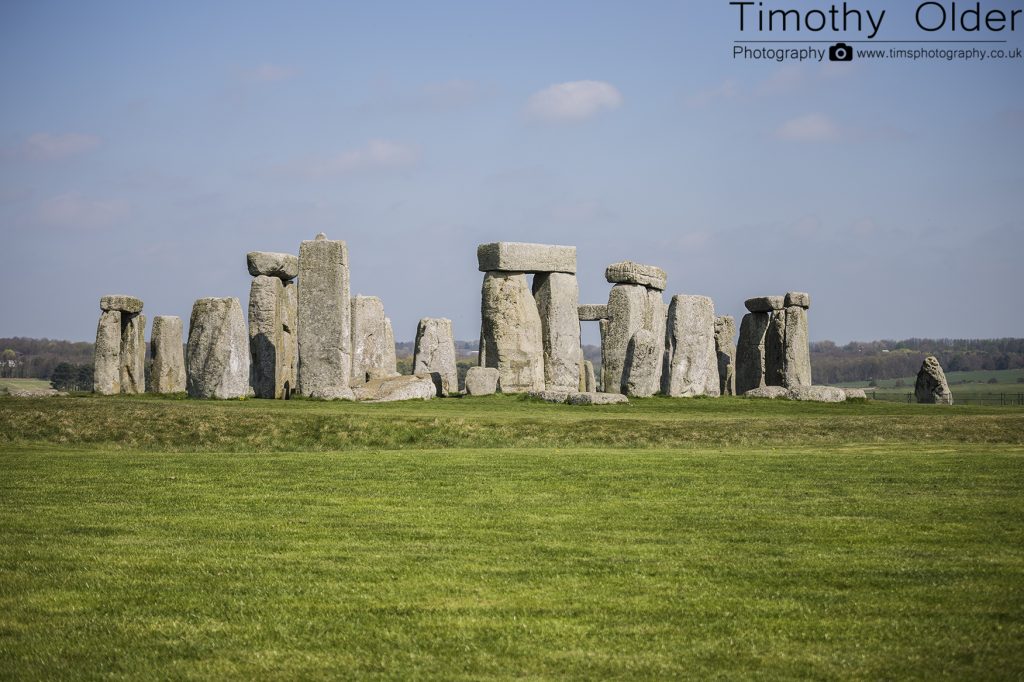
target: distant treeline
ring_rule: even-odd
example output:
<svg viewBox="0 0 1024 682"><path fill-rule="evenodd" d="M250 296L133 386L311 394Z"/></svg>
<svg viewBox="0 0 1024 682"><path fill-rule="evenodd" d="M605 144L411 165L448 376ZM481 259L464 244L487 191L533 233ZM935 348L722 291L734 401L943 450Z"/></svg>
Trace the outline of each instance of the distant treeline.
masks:
<svg viewBox="0 0 1024 682"><path fill-rule="evenodd" d="M24 378L51 379L54 369L61 363L92 366L93 360L93 343L19 337L0 338L0 378Z"/></svg>

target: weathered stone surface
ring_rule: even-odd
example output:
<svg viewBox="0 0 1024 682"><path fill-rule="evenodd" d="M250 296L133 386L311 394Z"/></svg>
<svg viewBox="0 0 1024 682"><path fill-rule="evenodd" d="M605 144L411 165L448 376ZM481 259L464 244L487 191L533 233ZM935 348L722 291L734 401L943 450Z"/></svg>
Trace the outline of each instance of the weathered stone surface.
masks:
<svg viewBox="0 0 1024 682"><path fill-rule="evenodd" d="M597 391L596 382L596 376L594 366L592 362L588 360L584 360L584 367L585 372L584 379L584 392L593 393Z"/></svg>
<svg viewBox="0 0 1024 682"><path fill-rule="evenodd" d="M578 315L578 285L576 275L555 272L535 274L533 285L533 294L536 301L542 327L545 384L548 389L577 391L579 383L579 360L581 356L580 325Z"/></svg>
<svg viewBox="0 0 1024 682"><path fill-rule="evenodd" d="M746 299L745 306L749 312L758 313L770 312L783 309L785 306L785 300L784 296L763 296Z"/></svg>
<svg viewBox="0 0 1024 682"><path fill-rule="evenodd" d="M271 276L287 281L294 279L299 274L299 266L298 257L292 254L283 253L254 251L247 254L247 264L249 272L253 277L260 276Z"/></svg>
<svg viewBox="0 0 1024 682"><path fill-rule="evenodd" d="M749 390L742 394L747 397L756 398L766 398L771 399L788 398L788 389L780 386L760 386Z"/></svg>
<svg viewBox="0 0 1024 682"><path fill-rule="evenodd" d="M603 319L609 318L608 306L605 304L580 304L578 308L577 316L580 321L597 321Z"/></svg>
<svg viewBox="0 0 1024 682"><path fill-rule="evenodd" d="M570 395L570 391L545 389L540 391L531 391L527 393L528 397L550 403L565 403Z"/></svg>
<svg viewBox="0 0 1024 682"><path fill-rule="evenodd" d="M436 393L436 387L431 377L426 375L414 376L401 375L389 377L381 377L372 379L364 385L358 386L353 391L355 399L362 401L377 402L387 402L407 400L428 400L434 397Z"/></svg>
<svg viewBox="0 0 1024 682"><path fill-rule="evenodd" d="M126 313L136 314L142 311L144 305L142 300L136 297L125 295L106 295L101 297L100 302L101 311L120 311Z"/></svg>
<svg viewBox="0 0 1024 682"><path fill-rule="evenodd" d="M95 393L103 395L115 395L120 393L120 358L121 336L121 312L117 310L102 311L98 324L94 352L94 378L93 389Z"/></svg>
<svg viewBox="0 0 1024 682"><path fill-rule="evenodd" d="M723 316L715 318L715 345L718 362L719 382L720 394L726 396L736 395L735 367L736 363L736 347L733 341L735 337L735 322L733 316Z"/></svg>
<svg viewBox="0 0 1024 682"><path fill-rule="evenodd" d="M187 380L186 389L190 397L201 398L232 399L248 395L250 366L249 341L241 306L237 297L225 298L200 298L194 304L191 316L186 355Z"/></svg>
<svg viewBox="0 0 1024 682"><path fill-rule="evenodd" d="M785 336L783 378L782 385L789 387L811 385L812 381L811 363L809 349L809 337L807 312L805 308L795 305L785 308L784 312Z"/></svg>
<svg viewBox="0 0 1024 682"><path fill-rule="evenodd" d="M278 380L278 384L282 391L282 397L289 398L297 389L298 341L297 335L298 317L298 287L294 281L284 282L281 306L281 322L282 332L281 343L277 350L280 356L278 366L281 373Z"/></svg>
<svg viewBox="0 0 1024 682"><path fill-rule="evenodd" d="M298 389L302 394L315 398L327 399L352 398L349 382L352 373L351 334L351 313L349 263L346 242L338 240L327 240L321 233L315 240L303 241L300 246L299 266L298 315Z"/></svg>
<svg viewBox="0 0 1024 682"><path fill-rule="evenodd" d="M555 245L509 242L497 242L479 245L477 250L479 270L483 272L498 271L523 273L552 272L576 273L576 247Z"/></svg>
<svg viewBox="0 0 1024 682"><path fill-rule="evenodd" d="M785 372L786 352L786 345L785 312L782 310L769 313L770 318L765 338L764 353L764 365L765 371L764 380L766 385L786 386Z"/></svg>
<svg viewBox="0 0 1024 682"><path fill-rule="evenodd" d="M186 391L186 378L183 343L183 322L179 316L155 316L153 320L150 345L152 361L151 372L151 392L165 394L180 393Z"/></svg>
<svg viewBox="0 0 1024 682"><path fill-rule="evenodd" d="M810 308L810 294L805 292L789 292L785 294L784 305L786 307L797 306L806 309Z"/></svg>
<svg viewBox="0 0 1024 682"><path fill-rule="evenodd" d="M668 373L663 378L663 393L675 397L691 397L703 395L716 396L720 395L717 357L715 350L714 306L711 299L705 296L677 295L672 297L668 315L667 349L668 359Z"/></svg>
<svg viewBox="0 0 1024 682"><path fill-rule="evenodd" d="M482 367L473 367L468 370L465 380L465 387L467 394L473 396L492 395L497 391L497 387L499 376L498 370L494 368Z"/></svg>
<svg viewBox="0 0 1024 682"><path fill-rule="evenodd" d="M847 400L862 399L867 399L868 397L864 389L854 388L843 388Z"/></svg>
<svg viewBox="0 0 1024 682"><path fill-rule="evenodd" d="M499 372L499 388L504 394L544 389L544 371L542 327L536 303L528 286L526 275L522 273L488 272L484 278L482 289L482 327L480 353L480 366L497 368Z"/></svg>
<svg viewBox="0 0 1024 682"><path fill-rule="evenodd" d="M654 369L653 379L656 393L661 389L665 364L665 351L668 310L669 306L664 302L661 291L656 289L648 288L647 293L647 307L645 311L645 321L644 328L651 332L656 345L655 353L659 359Z"/></svg>
<svg viewBox="0 0 1024 682"><path fill-rule="evenodd" d="M434 382L437 396L442 397L458 393L458 376L453 332L451 320L444 318L424 318L419 321L415 341L413 363L413 373L417 375L429 375Z"/></svg>
<svg viewBox="0 0 1024 682"><path fill-rule="evenodd" d="M662 344L658 343L653 333L645 328L636 332L628 345L625 372L626 395L633 397L649 397L655 395L660 389L660 378L663 359Z"/></svg>
<svg viewBox="0 0 1024 682"><path fill-rule="evenodd" d="M378 297L370 296L357 296L352 298L352 374L357 385L370 379L397 375L397 363L394 339L390 321L385 315L383 305Z"/></svg>
<svg viewBox="0 0 1024 682"><path fill-rule="evenodd" d="M281 380L283 374L282 367L284 357L278 355L283 341L283 312L282 307L285 303L284 284L280 278L267 275L257 275L251 282L248 313L251 368L251 384L255 397L271 399L286 397Z"/></svg>
<svg viewBox="0 0 1024 682"><path fill-rule="evenodd" d="M667 276L664 270L656 266L639 264L631 261L622 261L607 266L605 273L606 280L610 283L636 284L662 291L667 287Z"/></svg>
<svg viewBox="0 0 1024 682"><path fill-rule="evenodd" d="M742 317L737 345L736 368L736 395L743 395L752 389L765 386L765 339L771 318L770 313L748 313Z"/></svg>
<svg viewBox="0 0 1024 682"><path fill-rule="evenodd" d="M953 397L942 369L937 358L929 355L924 361L917 377L915 388L915 396L918 403L933 404L953 404Z"/></svg>
<svg viewBox="0 0 1024 682"><path fill-rule="evenodd" d="M601 321L602 341L602 386L604 391L611 393L624 393L626 389L625 382L625 366L629 342L637 331L645 328L651 319L647 288L641 285L629 284L617 284L610 290L608 307L610 318Z"/></svg>
<svg viewBox="0 0 1024 682"><path fill-rule="evenodd" d="M585 392L583 393L573 393L568 395L566 402L573 405L601 405L624 404L629 402L627 397L621 394L592 392Z"/></svg>
<svg viewBox="0 0 1024 682"><path fill-rule="evenodd" d="M127 394L138 394L145 393L145 355L146 351L145 336L146 317L141 314L129 314L122 312L121 319L120 376L121 392Z"/></svg>
<svg viewBox="0 0 1024 682"><path fill-rule="evenodd" d="M821 402L844 402L847 398L846 392L842 388L820 385L797 385L787 389L787 398L791 400Z"/></svg>

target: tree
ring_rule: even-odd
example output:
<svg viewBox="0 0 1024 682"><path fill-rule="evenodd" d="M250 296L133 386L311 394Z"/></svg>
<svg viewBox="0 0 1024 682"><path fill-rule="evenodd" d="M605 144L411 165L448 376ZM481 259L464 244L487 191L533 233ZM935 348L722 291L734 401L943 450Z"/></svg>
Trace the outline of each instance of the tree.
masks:
<svg viewBox="0 0 1024 682"><path fill-rule="evenodd" d="M77 378L77 371L74 366L66 362L60 362L54 369L51 375L51 387L57 390L68 390L72 388Z"/></svg>

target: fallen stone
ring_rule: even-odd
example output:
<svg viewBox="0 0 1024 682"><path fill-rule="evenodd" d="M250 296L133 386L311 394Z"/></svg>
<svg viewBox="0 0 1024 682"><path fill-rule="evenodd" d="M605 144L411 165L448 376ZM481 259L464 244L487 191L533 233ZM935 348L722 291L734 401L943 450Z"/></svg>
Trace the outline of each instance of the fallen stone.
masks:
<svg viewBox="0 0 1024 682"><path fill-rule="evenodd" d="M782 385L789 387L807 385L812 385L812 376L809 346L809 336L807 310L803 307L794 305L785 308L784 315L785 334L783 378Z"/></svg>
<svg viewBox="0 0 1024 682"><path fill-rule="evenodd" d="M639 264L631 261L622 261L607 266L605 273L606 280L610 283L636 284L662 291L667 287L667 276L664 270L656 266Z"/></svg>
<svg viewBox="0 0 1024 682"><path fill-rule="evenodd" d="M133 314L140 313L143 308L143 301L136 297L125 295L106 295L101 297L100 302L101 311L118 311Z"/></svg>
<svg viewBox="0 0 1024 682"><path fill-rule="evenodd" d="M183 346L183 322L179 316L155 316L153 320L150 345L152 361L151 372L151 389L153 393L164 394L183 393L186 389L186 377Z"/></svg>
<svg viewBox="0 0 1024 682"><path fill-rule="evenodd" d="M766 398L771 399L788 398L788 389L780 386L763 386L751 389L742 394L747 397L756 398Z"/></svg>
<svg viewBox="0 0 1024 682"><path fill-rule="evenodd" d="M226 298L201 298L195 302L192 311L186 353L186 366L187 374L186 389L190 397L201 398L232 399L248 396L250 366L249 341L241 306L237 297Z"/></svg>
<svg viewBox="0 0 1024 682"><path fill-rule="evenodd" d="M720 395L717 355L715 351L715 319L713 301L706 296L676 295L672 299L669 309L667 338L668 374L663 376L662 393L675 397L716 396Z"/></svg>
<svg viewBox="0 0 1024 682"><path fill-rule="evenodd" d="M942 369L936 357L928 356L924 361L917 377L915 388L915 396L918 403L927 404L953 404L953 397Z"/></svg>
<svg viewBox="0 0 1024 682"><path fill-rule="evenodd" d="M500 392L513 393L544 389L544 359L541 322L536 302L528 286L526 275L521 273L487 272L482 287L482 323L480 353L480 366L498 368Z"/></svg>
<svg viewBox="0 0 1024 682"><path fill-rule="evenodd" d="M397 360L393 334L389 320L385 317L383 304L379 298L374 296L357 296L352 298L352 375L357 385L370 379L397 375Z"/></svg>
<svg viewBox="0 0 1024 682"><path fill-rule="evenodd" d="M471 367L468 371L465 378L465 387L468 395L475 396L493 395L497 390L499 375L498 370L494 368L484 367Z"/></svg>
<svg viewBox="0 0 1024 682"><path fill-rule="evenodd" d="M428 400L434 397L436 393L436 388L431 376L416 376L400 375L391 377L384 377L372 379L365 384L354 389L353 393L356 400L372 402L389 402L407 400Z"/></svg>
<svg viewBox="0 0 1024 682"><path fill-rule="evenodd" d="M847 398L846 392L842 388L820 385L799 385L788 388L786 397L791 400L821 402L844 402Z"/></svg>
<svg viewBox="0 0 1024 682"><path fill-rule="evenodd" d="M784 296L763 296L746 299L745 306L749 312L758 313L765 313L783 309L785 306L785 300Z"/></svg>
<svg viewBox="0 0 1024 682"><path fill-rule="evenodd" d="M70 395L66 392L62 392L52 388L13 388L7 390L7 394L13 398L40 398L65 396Z"/></svg>
<svg viewBox="0 0 1024 682"><path fill-rule="evenodd" d="M324 399L340 399L351 398L352 394L349 383L352 373L351 332L351 313L349 263L346 242L339 240L328 240L322 233L314 240L303 241L300 246L299 266L298 315L298 390L309 397Z"/></svg>
<svg viewBox="0 0 1024 682"><path fill-rule="evenodd" d="M458 394L458 375L453 332L451 320L444 318L424 318L419 321L415 340L413 362L413 373L417 375L427 375L431 377L435 385L437 397L441 397Z"/></svg>
<svg viewBox="0 0 1024 682"><path fill-rule="evenodd" d="M299 269L298 257L292 254L284 253L254 251L247 254L247 264L249 272L253 277L260 276L270 276L286 281L294 280L298 275Z"/></svg>
<svg viewBox="0 0 1024 682"><path fill-rule="evenodd" d="M121 320L120 375L121 392L125 394L138 394L145 393L145 356L146 352L145 335L146 316L140 314L127 314L122 311Z"/></svg>
<svg viewBox="0 0 1024 682"><path fill-rule="evenodd" d="M807 310L810 306L810 294L805 292L789 292L785 294L784 303L784 307L798 306Z"/></svg>
<svg viewBox="0 0 1024 682"><path fill-rule="evenodd" d="M847 400L862 399L866 400L868 397L864 389L854 388L846 388L842 390L844 390Z"/></svg>
<svg viewBox="0 0 1024 682"><path fill-rule="evenodd" d="M120 359L121 337L121 312L117 310L107 310L102 312L98 324L94 352L94 371L93 392L102 395L115 395L120 393Z"/></svg>
<svg viewBox="0 0 1024 682"><path fill-rule="evenodd" d="M526 393L529 398L551 403L565 403L570 395L570 391L558 390L550 390L547 389L539 391L531 391Z"/></svg>
<svg viewBox="0 0 1024 682"><path fill-rule="evenodd" d="M282 308L285 303L284 284L280 278L268 275L257 275L251 282L248 311L251 370L251 384L255 398L278 399L285 398L282 377L284 373L282 367L284 356L279 350L283 344L283 312Z"/></svg>
<svg viewBox="0 0 1024 682"><path fill-rule="evenodd" d="M578 285L576 275L554 272L536 274L533 283L533 293L541 320L545 385L547 389L577 391L579 383L579 359L581 355L580 324L578 316Z"/></svg>
<svg viewBox="0 0 1024 682"><path fill-rule="evenodd" d="M577 316L580 321L597 321L603 319L609 318L608 306L605 304L580 304L578 308Z"/></svg>
<svg viewBox="0 0 1024 682"><path fill-rule="evenodd" d="M615 284L610 291L608 304L609 318L601 321L602 383L603 390L610 393L624 393L626 389L625 380L625 366L629 342L637 331L646 328L651 319L647 288L641 285L631 284Z"/></svg>
<svg viewBox="0 0 1024 682"><path fill-rule="evenodd" d="M628 346L625 370L626 395L633 397L649 397L655 395L660 389L661 366L663 360L661 347L653 333L644 328L635 333Z"/></svg>
<svg viewBox="0 0 1024 682"><path fill-rule="evenodd" d="M731 396L736 395L735 367L736 363L736 346L733 342L736 330L734 318L730 316L723 316L715 318L715 345L718 364L720 395Z"/></svg>
<svg viewBox="0 0 1024 682"><path fill-rule="evenodd" d="M525 273L552 272L576 273L576 247L566 246L510 242L480 244L477 251L479 271L484 272L497 271Z"/></svg>
<svg viewBox="0 0 1024 682"><path fill-rule="evenodd" d="M592 392L585 392L583 393L573 393L568 395L566 402L573 405L600 405L623 404L629 402L627 397L621 394Z"/></svg>

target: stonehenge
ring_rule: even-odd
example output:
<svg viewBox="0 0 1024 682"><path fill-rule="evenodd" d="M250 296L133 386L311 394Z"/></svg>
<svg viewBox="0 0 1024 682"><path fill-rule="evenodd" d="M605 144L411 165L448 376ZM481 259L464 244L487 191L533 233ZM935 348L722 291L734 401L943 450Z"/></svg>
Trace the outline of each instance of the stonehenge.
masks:
<svg viewBox="0 0 1024 682"><path fill-rule="evenodd" d="M731 316L715 317L715 348L718 361L719 391L721 396L731 396L736 395L735 368L736 360L736 346L733 340L735 336L735 319Z"/></svg>
<svg viewBox="0 0 1024 682"><path fill-rule="evenodd" d="M663 379L662 391L666 395L675 397L720 396L720 383L717 354L715 348L715 319L713 302L709 297L692 295L677 295L672 297L668 315L666 342L666 369Z"/></svg>
<svg viewBox="0 0 1024 682"><path fill-rule="evenodd" d="M467 395L479 396L486 395L491 395L496 394L499 375L498 370L494 368L476 366L469 368L465 378L465 387Z"/></svg>
<svg viewBox="0 0 1024 682"><path fill-rule="evenodd" d="M749 312L742 318L736 352L736 394L743 395L754 389L766 386L779 386L787 388L812 385L807 311L810 306L810 295L802 292L790 292L783 296L764 296L747 299L744 304Z"/></svg>
<svg viewBox="0 0 1024 682"><path fill-rule="evenodd" d="M437 396L442 397L458 393L458 378L453 330L451 320L444 318L424 318L419 321L414 347L413 366L413 374L430 376L435 386Z"/></svg>
<svg viewBox="0 0 1024 682"><path fill-rule="evenodd" d="M135 297L123 295L105 295L100 298L101 315L98 323L94 351L94 374L93 391L101 395L134 394L145 392L145 362L146 348L144 335L146 318L142 315L143 301Z"/></svg>
<svg viewBox="0 0 1024 682"><path fill-rule="evenodd" d="M297 377L298 391L309 397L324 399L353 399L350 383L352 369L350 280L347 244L340 240L328 240L322 232L313 240L303 241L300 246L298 269L299 273L298 306L298 351L299 357Z"/></svg>
<svg viewBox="0 0 1024 682"><path fill-rule="evenodd" d="M249 339L239 299L234 297L224 298L200 298L193 304L186 352L187 392L190 397L226 399L243 398L249 393L250 369Z"/></svg>
<svg viewBox="0 0 1024 682"><path fill-rule="evenodd" d="M507 394L544 389L544 357L542 325L536 303L528 286L526 274L491 271L485 274L482 287L481 312L482 316L479 366L496 368L499 374L499 390Z"/></svg>
<svg viewBox="0 0 1024 682"><path fill-rule="evenodd" d="M176 316L155 316L153 319L150 344L152 361L151 374L151 390L155 393L171 394L185 392L186 388L186 375L183 344L183 326L181 318Z"/></svg>
<svg viewBox="0 0 1024 682"><path fill-rule="evenodd" d="M255 397L288 399L296 389L298 355L296 330L297 306L296 286L293 280L298 274L298 258L290 254L266 252L249 252L247 256L248 271L253 277L250 289L248 314L251 363L251 382Z"/></svg>
<svg viewBox="0 0 1024 682"><path fill-rule="evenodd" d="M378 297L357 295L351 299L352 357L352 385L355 386L373 379L397 375L397 361L394 336L391 321L385 316L383 304Z"/></svg>
<svg viewBox="0 0 1024 682"><path fill-rule="evenodd" d="M940 404L953 405L953 397L941 366L937 358L929 355L924 361L916 379L915 390L916 402L924 404Z"/></svg>

